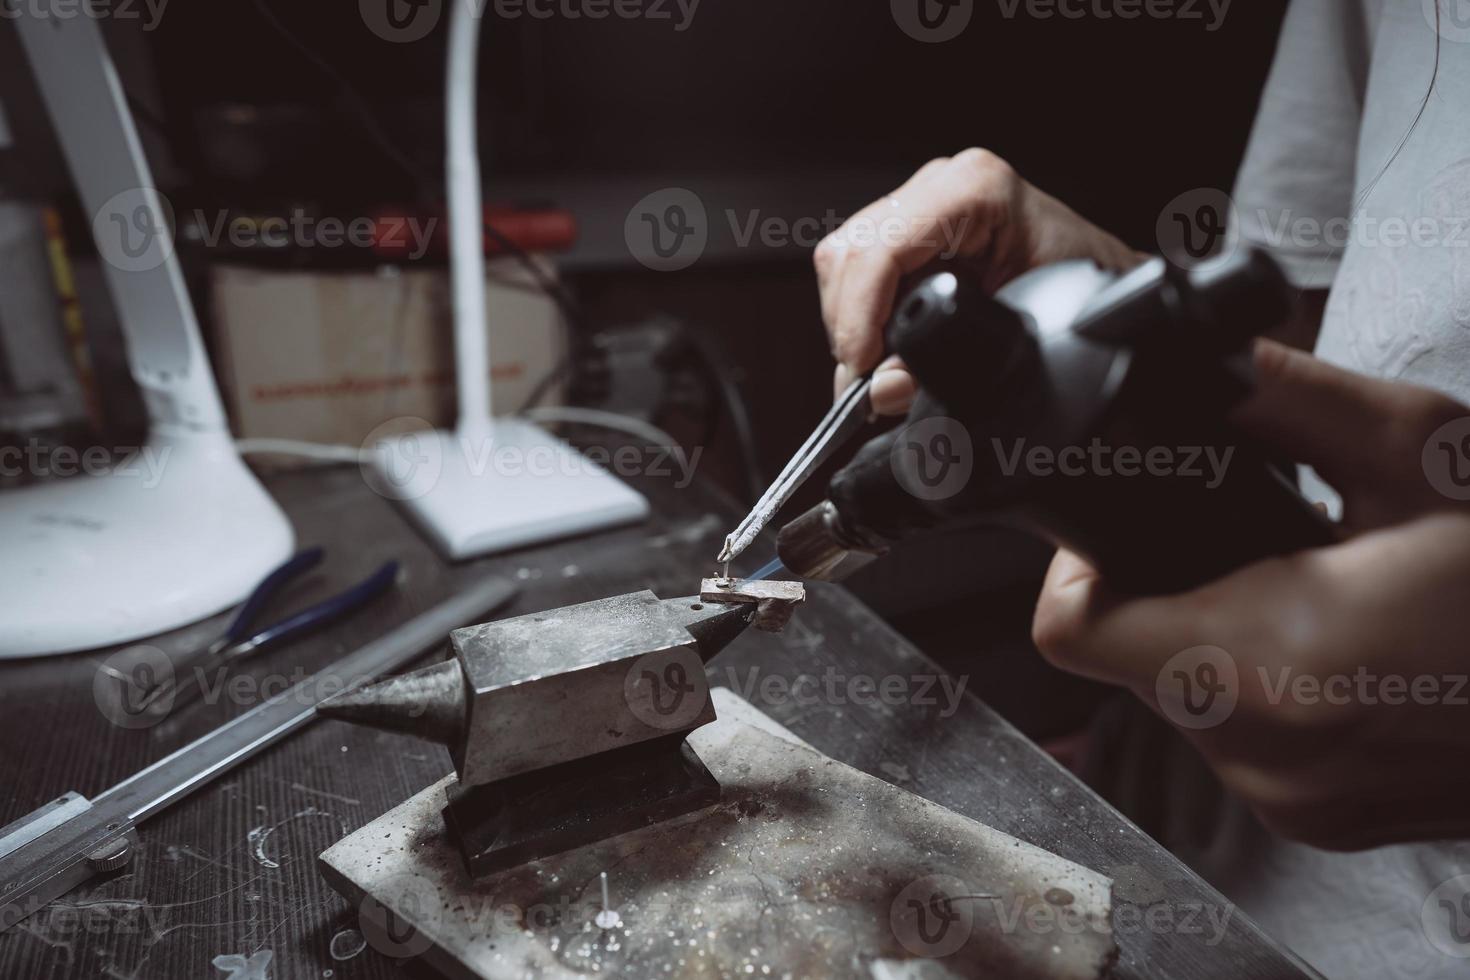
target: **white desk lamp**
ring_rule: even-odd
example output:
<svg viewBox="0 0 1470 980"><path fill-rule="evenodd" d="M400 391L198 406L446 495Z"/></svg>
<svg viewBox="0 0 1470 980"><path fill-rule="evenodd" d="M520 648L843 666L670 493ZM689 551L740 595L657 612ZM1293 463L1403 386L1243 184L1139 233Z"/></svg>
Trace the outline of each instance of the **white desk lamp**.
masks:
<svg viewBox="0 0 1470 980"><path fill-rule="evenodd" d="M96 21L88 16L54 16L30 4L13 18L86 212L94 216L93 231L128 347L131 371L141 389L151 421L147 450L161 464L156 485L141 467L0 492L0 658L56 654L134 640L202 619L242 600L256 583L293 550L293 532L284 515L236 454L176 257L163 201L156 191L125 98Z"/></svg>
<svg viewBox="0 0 1470 980"><path fill-rule="evenodd" d="M447 172L454 324L459 418L455 432L413 433L380 441L374 446L378 488L398 499L446 557L458 560L640 520L648 515L649 505L641 495L538 426L516 418L492 418L481 195L476 116L477 61L481 4L452 3L446 82Z"/></svg>

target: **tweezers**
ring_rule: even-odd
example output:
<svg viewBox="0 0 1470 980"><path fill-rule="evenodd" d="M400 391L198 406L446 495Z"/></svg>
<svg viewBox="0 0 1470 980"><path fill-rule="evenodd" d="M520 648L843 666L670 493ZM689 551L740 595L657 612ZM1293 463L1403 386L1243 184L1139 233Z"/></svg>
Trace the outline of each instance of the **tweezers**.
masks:
<svg viewBox="0 0 1470 980"><path fill-rule="evenodd" d="M839 397L833 406L746 517L726 539L717 559L724 567L723 575L728 578L728 563L745 551L803 483L858 431L871 415L871 391L872 379L871 375L853 382Z"/></svg>

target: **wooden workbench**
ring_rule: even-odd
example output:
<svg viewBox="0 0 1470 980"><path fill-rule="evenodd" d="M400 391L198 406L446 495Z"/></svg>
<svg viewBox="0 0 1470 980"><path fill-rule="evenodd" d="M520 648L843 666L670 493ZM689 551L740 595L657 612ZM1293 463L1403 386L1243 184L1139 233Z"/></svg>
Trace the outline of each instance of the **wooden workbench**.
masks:
<svg viewBox="0 0 1470 980"><path fill-rule="evenodd" d="M0 977L249 978L269 959L264 977L354 980L401 975L393 961L362 943L353 909L319 878L314 858L322 849L451 771L446 751L412 738L320 721L141 827L142 847L127 869L40 912L0 938ZM952 700L935 665L840 588L817 586L791 628L778 637L750 632L712 663L713 682L733 688L824 753L1116 879L1120 978L1280 980L1306 975L1240 912L969 693ZM298 604L355 580L389 557L401 560L406 572L397 590L347 622L241 667L253 680L277 682L324 667L385 629L431 606L461 582L491 573L516 578L524 588L510 615L647 588L664 597L694 593L735 513L734 505L699 483L677 490L671 477L642 479L657 516L645 525L454 567L444 565L390 503L373 494L353 467L275 476L268 485L293 519L300 543L326 546L324 570L281 601ZM108 723L93 698L93 677L106 652L0 665L0 826L70 789L90 796L238 713L249 703L197 704L150 730L125 730ZM182 650L220 626L216 621L156 641L167 652Z"/></svg>

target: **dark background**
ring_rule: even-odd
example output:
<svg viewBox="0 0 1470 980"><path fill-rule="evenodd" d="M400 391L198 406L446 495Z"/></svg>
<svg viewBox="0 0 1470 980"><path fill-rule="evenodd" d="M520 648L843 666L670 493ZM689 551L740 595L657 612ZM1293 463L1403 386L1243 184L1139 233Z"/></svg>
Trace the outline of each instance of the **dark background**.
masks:
<svg viewBox="0 0 1470 980"><path fill-rule="evenodd" d="M688 30L678 33L670 20L483 19L482 89L487 177L508 176L777 172L795 177L873 171L905 174L929 158L979 144L1001 153L1033 181L1136 244L1148 245L1157 211L1175 192L1199 186L1228 186L1240 157L1285 1L1234 2L1218 31L1205 20L1036 19L1004 16L1000 0L976 0L973 21L958 39L937 45L913 41L897 27L887 3L828 0L702 0ZM107 21L109 35L130 48L140 39L153 72L123 70L135 98L167 127L166 142L191 184L212 188L249 173L247 193L382 198L411 196L422 188L368 140L340 84L276 31L262 9L362 95L388 135L420 168L437 176L440 164L442 67L447 15L423 41L390 44L368 30L354 0L235 0L229 3L171 0L154 30L144 33L135 22ZM23 60L8 26L3 31L7 106L25 145L36 131ZM261 145L220 142L222 107L254 107L260 132L282 135ZM59 158L34 155L31 177L49 191L64 183Z"/></svg>
<svg viewBox="0 0 1470 980"><path fill-rule="evenodd" d="M924 161L978 144L1004 155L1028 179L1142 250L1156 250L1154 226L1162 206L1186 189L1232 185L1286 1L1235 2L1217 31L1204 19L1034 19L1022 8L1009 20L999 0L976 0L970 27L953 42L921 44L899 30L888 2L841 0L702 0L687 31L675 31L675 20L483 18L481 133L488 200L571 207L587 241L620 241L622 221L640 194L666 186L697 186L711 212L760 210L788 217L846 214L887 192ZM442 199L442 86L447 14L423 41L391 44L369 30L355 0L171 0L154 31L118 19L103 23L160 182L177 206L274 207L306 203L334 214L361 214L385 202L433 203ZM582 309L576 328L591 335L662 317L686 325L712 349L750 408L758 473L738 451L728 419L712 433L702 470L738 499L777 471L830 403L830 365L805 248L713 249L684 273L650 273L617 249L579 247L563 263L566 280ZM1073 731L1094 697L1093 688L1051 677L1030 650L1025 626L1046 549L1011 534L949 535L915 543L907 560L887 562L856 587L932 655L950 664L966 661L979 628L1005 637L981 695L1039 737ZM91 246L10 25L0 22L0 90L19 145L7 162L10 190L60 205L76 251ZM115 338L94 336L98 365L117 369L108 407L114 439L142 426ZM207 256L185 254L196 288Z"/></svg>

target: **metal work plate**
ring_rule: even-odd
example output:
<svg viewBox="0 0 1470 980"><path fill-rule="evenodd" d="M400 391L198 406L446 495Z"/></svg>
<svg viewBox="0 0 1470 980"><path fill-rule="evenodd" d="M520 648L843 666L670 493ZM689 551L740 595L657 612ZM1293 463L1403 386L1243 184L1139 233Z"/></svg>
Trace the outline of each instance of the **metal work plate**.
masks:
<svg viewBox="0 0 1470 980"><path fill-rule="evenodd" d="M774 601L786 603L802 603L805 599L805 588L801 582L774 581L761 581L734 579L705 578L701 584L701 598L707 601L731 603L759 603L765 601Z"/></svg>
<svg viewBox="0 0 1470 980"><path fill-rule="evenodd" d="M324 851L318 863L329 883L358 906L365 935L379 952L396 957L422 956L442 972L455 977L738 976L1004 977L1008 980L1067 980L1099 976L1117 955L1110 928L1110 880L821 755L802 745L728 690L715 691L721 718L689 738L725 790L723 803L474 882L445 836L441 813L446 779ZM607 871L616 926L602 928L599 874Z"/></svg>
<svg viewBox="0 0 1470 980"><path fill-rule="evenodd" d="M801 582L746 580L707 578L702 580L700 598L706 602L730 604L754 604L758 611L752 626L768 632L781 632L790 620L797 606L805 601L805 588Z"/></svg>

